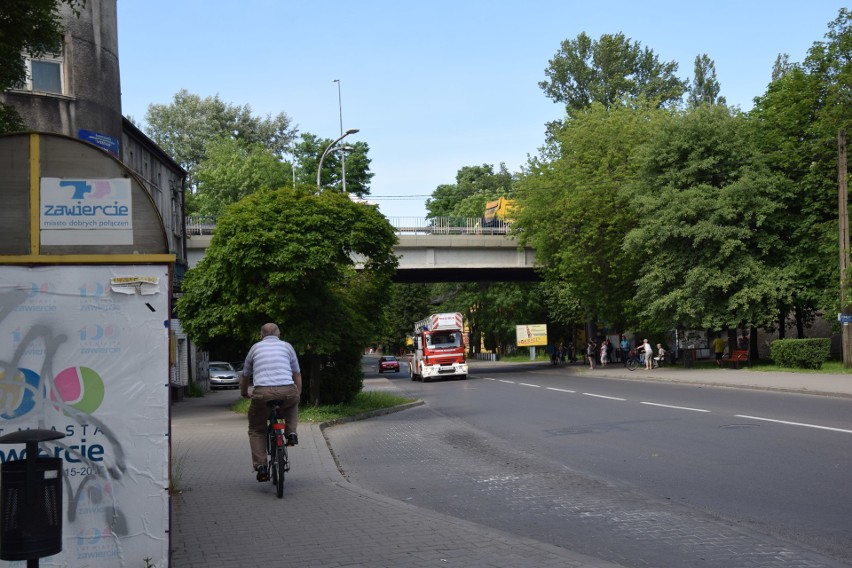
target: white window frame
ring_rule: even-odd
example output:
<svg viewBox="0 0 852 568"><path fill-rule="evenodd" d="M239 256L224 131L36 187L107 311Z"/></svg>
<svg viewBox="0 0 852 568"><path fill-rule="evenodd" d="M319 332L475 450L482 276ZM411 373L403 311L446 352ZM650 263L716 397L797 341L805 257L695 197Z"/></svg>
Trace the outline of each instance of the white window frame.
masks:
<svg viewBox="0 0 852 568"><path fill-rule="evenodd" d="M35 58L25 53L24 58L26 70L26 78L24 83L17 88L37 93L42 93L58 95L63 95L66 93L65 82L65 71L64 58L62 54L46 54L40 57ZM52 90L35 89L33 84L32 67L33 61L56 64L59 70L59 76L60 92L56 92Z"/></svg>

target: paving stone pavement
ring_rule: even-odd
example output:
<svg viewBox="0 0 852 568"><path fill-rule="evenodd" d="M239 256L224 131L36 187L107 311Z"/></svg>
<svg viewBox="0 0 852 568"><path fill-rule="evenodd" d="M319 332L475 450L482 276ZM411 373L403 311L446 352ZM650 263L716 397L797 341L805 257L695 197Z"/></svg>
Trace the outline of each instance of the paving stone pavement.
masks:
<svg viewBox="0 0 852 568"><path fill-rule="evenodd" d="M292 470L287 476L284 499L276 499L271 483L257 483L251 470L245 418L228 410L238 398L236 391L217 391L196 399L186 399L172 406L172 458L179 491L172 498L171 567L238 567L259 565L326 568L373 567L580 567L599 568L619 566L587 555L455 518L374 493L342 478L318 424L300 424L300 445L291 451ZM683 381L710 385L790 391L852 397L852 382L848 375L821 376L780 373L770 374L712 370L699 372L672 367L641 374L643 380ZM665 529L659 539L674 539L684 546L696 538L693 546L723 549L725 537L715 544L712 535L679 534ZM825 566L821 562L800 557L801 565L782 556L774 560L755 549L752 566ZM575 512L588 505L584 515L591 516L596 507L580 502L558 502L558 506ZM368 389L394 390L387 379L369 379L364 382ZM611 377L637 379L641 375L608 368ZM650 539L660 521L647 519ZM477 362L472 365L487 368L490 364ZM586 374L581 368L571 371Z"/></svg>
<svg viewBox="0 0 852 568"><path fill-rule="evenodd" d="M239 398L235 391L217 391L200 398L186 399L172 406L172 446L173 478L178 489L172 500L171 566L182 568L216 568L252 566L335 568L412 567L617 568L614 564L528 538L524 538L421 508L367 491L345 480L338 471L319 425L302 423L299 430L300 444L291 451L292 470L287 474L284 499L277 499L271 483L257 483L251 470L246 419L228 409Z"/></svg>

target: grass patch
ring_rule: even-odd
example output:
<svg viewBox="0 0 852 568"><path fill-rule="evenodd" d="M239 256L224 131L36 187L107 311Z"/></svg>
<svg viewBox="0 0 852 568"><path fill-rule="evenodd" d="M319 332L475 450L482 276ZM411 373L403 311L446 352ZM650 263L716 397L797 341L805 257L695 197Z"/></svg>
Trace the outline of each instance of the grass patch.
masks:
<svg viewBox="0 0 852 568"><path fill-rule="evenodd" d="M517 352L507 355L501 356L499 360L506 362L550 362L550 357L543 348L537 350L535 360L531 359L529 353Z"/></svg>
<svg viewBox="0 0 852 568"><path fill-rule="evenodd" d="M811 369L784 367L775 364L771 362L759 362L750 369L754 371L777 372L788 372L818 374L852 374L852 369L845 369L842 361L826 361L820 369Z"/></svg>
<svg viewBox="0 0 852 568"><path fill-rule="evenodd" d="M378 391L367 391L358 393L351 403L346 404L311 406L300 406L299 413L299 421L320 423L347 417L363 413L392 407L411 402L415 399L395 395ZM241 399L232 406L232 411L247 414L250 401L246 399Z"/></svg>
<svg viewBox="0 0 852 568"><path fill-rule="evenodd" d="M746 362L741 362L740 366L740 370L759 372L782 372L797 373L820 374L852 374L852 370L844 368L842 361L826 361L823 365L821 369L811 369L784 367L775 364L769 360L764 360L754 363L750 368ZM705 359L694 361L691 368L697 370L718 369L714 359ZM668 365L680 368L684 367L682 362L678 361L673 365ZM729 362L724 368L732 368Z"/></svg>
<svg viewBox="0 0 852 568"><path fill-rule="evenodd" d="M169 481L169 493L174 494L182 491L186 489L182 484L185 471L187 455L177 444L174 444L171 453L171 475Z"/></svg>
<svg viewBox="0 0 852 568"><path fill-rule="evenodd" d="M185 396L194 398L198 398L203 397L205 393L202 387L197 381L192 381L188 383L186 391Z"/></svg>

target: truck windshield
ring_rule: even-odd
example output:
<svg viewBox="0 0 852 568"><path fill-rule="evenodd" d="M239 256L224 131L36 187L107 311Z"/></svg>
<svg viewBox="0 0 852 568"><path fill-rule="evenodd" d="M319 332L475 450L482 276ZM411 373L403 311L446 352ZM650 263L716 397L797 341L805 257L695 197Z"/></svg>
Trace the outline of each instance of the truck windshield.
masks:
<svg viewBox="0 0 852 568"><path fill-rule="evenodd" d="M451 348L460 346L460 333L456 332L448 332L444 333L438 332L439 333L434 333L427 336L427 346L431 348Z"/></svg>

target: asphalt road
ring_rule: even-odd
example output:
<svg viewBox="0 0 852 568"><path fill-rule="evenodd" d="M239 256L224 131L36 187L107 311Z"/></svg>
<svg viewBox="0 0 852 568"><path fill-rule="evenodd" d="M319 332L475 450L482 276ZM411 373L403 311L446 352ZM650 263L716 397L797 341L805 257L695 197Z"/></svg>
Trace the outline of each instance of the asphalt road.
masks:
<svg viewBox="0 0 852 568"><path fill-rule="evenodd" d="M327 433L342 468L354 483L382 494L434 510L630 566L849 566L852 558L852 400L838 398L579 377L563 370L539 366L494 369L466 380L412 384L406 374L385 374L402 393L427 401L423 407L383 417L330 428Z"/></svg>

